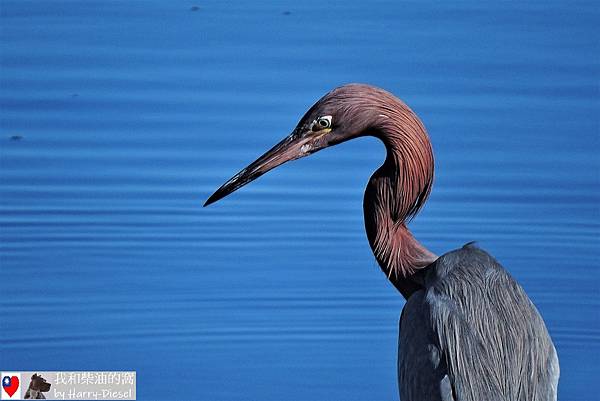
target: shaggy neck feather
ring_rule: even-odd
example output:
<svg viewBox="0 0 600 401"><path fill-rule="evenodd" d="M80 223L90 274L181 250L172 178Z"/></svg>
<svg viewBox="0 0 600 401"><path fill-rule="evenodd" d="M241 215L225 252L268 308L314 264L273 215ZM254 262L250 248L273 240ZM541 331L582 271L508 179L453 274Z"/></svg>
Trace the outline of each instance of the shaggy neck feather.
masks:
<svg viewBox="0 0 600 401"><path fill-rule="evenodd" d="M433 156L431 146L425 130L420 121L408 107L402 104L402 106L378 115L375 123L372 127L375 136L383 141L387 150L387 156L385 162L373 175L369 181L365 194L364 203L365 225L370 245L380 267L397 289L407 298L418 288L411 276L417 271L433 262L437 257L415 239L406 225L423 205L429 194L433 178ZM397 113L393 118L389 118L389 113Z"/></svg>

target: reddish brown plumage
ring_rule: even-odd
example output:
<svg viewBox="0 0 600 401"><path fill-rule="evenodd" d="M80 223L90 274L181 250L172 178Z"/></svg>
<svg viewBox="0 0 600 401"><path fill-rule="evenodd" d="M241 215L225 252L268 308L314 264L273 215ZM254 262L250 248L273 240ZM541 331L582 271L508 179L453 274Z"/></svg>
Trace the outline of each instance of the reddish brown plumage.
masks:
<svg viewBox="0 0 600 401"><path fill-rule="evenodd" d="M349 85L332 92L334 98L350 99L351 105L345 109L368 124L362 128L362 135L370 135L380 138L386 146L387 154L385 162L372 176L366 188L363 205L366 231L373 252L380 266L394 285L407 297L416 289L418 285L410 278L417 270L426 266L435 260L435 255L422 246L412 235L405 224L422 208L430 192L434 173L434 162L431 144L423 124L409 107L391 94L383 90L364 85ZM335 91L341 91L343 96L337 96Z"/></svg>
<svg viewBox="0 0 600 401"><path fill-rule="evenodd" d="M364 211L366 232L374 254L381 268L393 284L407 297L419 286L415 273L435 260L435 256L416 241L406 226L424 204L430 192L433 179L434 165L431 145L423 124L407 105L385 90L362 84L350 84L332 90L312 106L299 122L293 133L227 182L208 199L206 205L218 200L284 162L306 156L319 150L361 136L374 136L382 140L388 150L385 162L371 177L364 196ZM326 116L331 126L315 130L315 121Z"/></svg>
<svg viewBox="0 0 600 401"><path fill-rule="evenodd" d="M406 225L422 207L430 192L434 173L434 162L431 144L423 124L407 105L387 91L364 84L350 84L335 89L326 95L309 110L301 121L310 121L314 115L330 114L339 126L335 128L329 144L334 144L360 136L376 136L386 145L387 154L385 162L372 176L366 188L363 205L366 231L373 252L381 268L393 284L407 297L419 286L411 276L419 269L426 266L435 260L435 256L421 245L412 235Z"/></svg>

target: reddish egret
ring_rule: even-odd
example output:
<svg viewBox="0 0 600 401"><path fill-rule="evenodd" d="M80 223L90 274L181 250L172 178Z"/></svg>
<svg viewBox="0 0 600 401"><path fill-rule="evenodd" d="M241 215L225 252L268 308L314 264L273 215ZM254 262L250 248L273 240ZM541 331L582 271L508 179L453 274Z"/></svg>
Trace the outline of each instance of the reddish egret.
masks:
<svg viewBox="0 0 600 401"><path fill-rule="evenodd" d="M432 148L423 124L410 108L389 92L365 84L350 84L335 89L327 94L308 110L291 134L224 184L206 201L205 206L222 198L270 170L288 161L303 157L322 149L357 137L369 135L380 139L386 147L387 156L383 164L370 178L365 192L363 206L367 236L373 252L382 270L407 301L401 314L398 359L398 376L400 399L404 401L458 400L465 401L539 401L556 400L559 369L557 354L541 316L522 288L494 258L471 243L438 257L416 240L407 227L407 223L422 207L430 192L434 170Z"/></svg>

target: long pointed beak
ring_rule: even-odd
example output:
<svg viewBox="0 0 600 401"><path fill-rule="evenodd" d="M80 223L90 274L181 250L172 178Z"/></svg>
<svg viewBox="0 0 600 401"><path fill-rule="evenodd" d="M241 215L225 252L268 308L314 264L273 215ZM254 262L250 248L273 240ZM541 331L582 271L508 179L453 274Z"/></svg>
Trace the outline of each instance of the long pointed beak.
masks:
<svg viewBox="0 0 600 401"><path fill-rule="evenodd" d="M221 199L278 166L288 161L294 160L305 156L316 151L314 137L299 138L293 133L292 133L248 166L236 174L213 193L206 201L203 206L205 207Z"/></svg>

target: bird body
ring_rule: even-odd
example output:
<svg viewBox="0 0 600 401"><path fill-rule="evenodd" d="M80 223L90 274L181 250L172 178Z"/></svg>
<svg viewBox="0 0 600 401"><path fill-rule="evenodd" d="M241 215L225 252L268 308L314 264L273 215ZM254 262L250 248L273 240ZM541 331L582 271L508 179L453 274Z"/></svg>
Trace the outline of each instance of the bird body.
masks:
<svg viewBox="0 0 600 401"><path fill-rule="evenodd" d="M543 321L536 308L516 281L487 253L471 244L438 258L415 239L406 226L423 206L431 190L434 171L433 150L424 126L412 110L392 94L382 89L362 84L351 84L334 89L318 101L307 111L291 134L225 183L206 201L205 206L220 199L281 164L360 136L374 136L384 143L387 152L385 162L371 177L367 185L363 202L366 233L374 255L382 271L407 301L401 316L398 358L398 378L401 401L544 401L556 400L559 370L556 352Z"/></svg>
<svg viewBox="0 0 600 401"><path fill-rule="evenodd" d="M467 244L461 248L445 254L418 273L424 287L411 295L404 306L400 320L400 329L398 367L400 399L404 401L459 401L541 401L556 400L559 367L556 352L540 315L521 287L492 256L472 244Z"/></svg>

